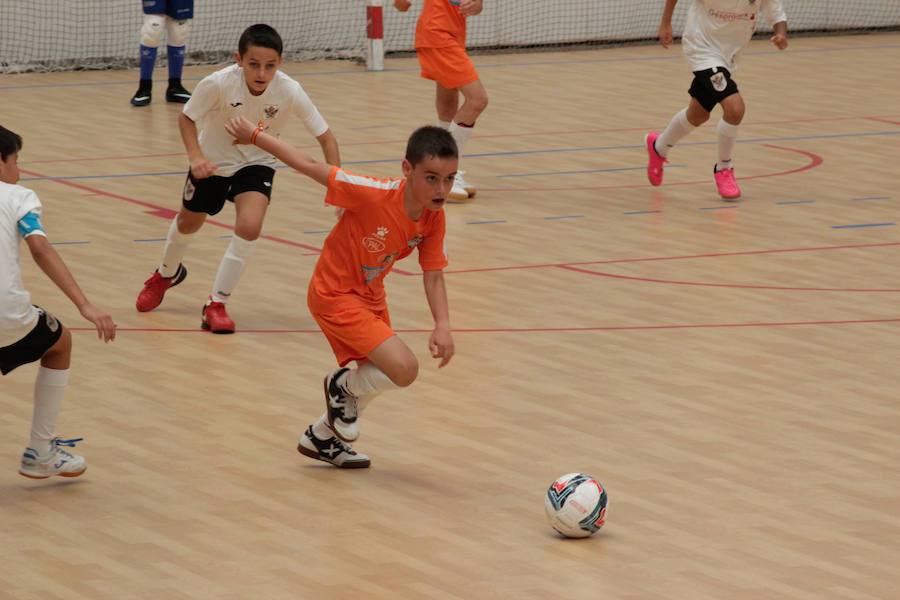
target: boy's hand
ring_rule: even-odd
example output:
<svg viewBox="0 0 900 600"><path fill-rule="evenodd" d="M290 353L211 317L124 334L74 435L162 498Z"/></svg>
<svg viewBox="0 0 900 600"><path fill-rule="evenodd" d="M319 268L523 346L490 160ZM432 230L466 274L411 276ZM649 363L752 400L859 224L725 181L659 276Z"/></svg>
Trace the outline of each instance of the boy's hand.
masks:
<svg viewBox="0 0 900 600"><path fill-rule="evenodd" d="M195 179L204 179L210 177L217 170L217 166L209 161L204 156L191 161L190 170Z"/></svg>
<svg viewBox="0 0 900 600"><path fill-rule="evenodd" d="M79 308L81 315L96 326L98 335L98 339L102 339L106 343L114 340L116 336L116 325L109 314L88 303Z"/></svg>
<svg viewBox="0 0 900 600"><path fill-rule="evenodd" d="M480 14L483 9L483 0L461 0L459 3L459 9L461 14L466 17L474 16Z"/></svg>
<svg viewBox="0 0 900 600"><path fill-rule="evenodd" d="M411 0L394 0L394 5L395 9L401 12L407 12L411 6Z"/></svg>
<svg viewBox="0 0 900 600"><path fill-rule="evenodd" d="M448 364L455 352L454 342L448 328L444 327L436 327L429 338L429 348L433 358L442 358L438 368L441 368Z"/></svg>
<svg viewBox="0 0 900 600"><path fill-rule="evenodd" d="M788 46L788 40L786 35L781 33L771 36L770 41L780 50L785 50Z"/></svg>
<svg viewBox="0 0 900 600"><path fill-rule="evenodd" d="M250 144L250 138L257 127L255 124L244 117L239 116L231 118L226 124L225 128L228 133L235 138L237 144Z"/></svg>
<svg viewBox="0 0 900 600"><path fill-rule="evenodd" d="M672 27L671 23L664 23L660 25L658 33L659 42L664 48L668 48L673 42L673 38Z"/></svg>

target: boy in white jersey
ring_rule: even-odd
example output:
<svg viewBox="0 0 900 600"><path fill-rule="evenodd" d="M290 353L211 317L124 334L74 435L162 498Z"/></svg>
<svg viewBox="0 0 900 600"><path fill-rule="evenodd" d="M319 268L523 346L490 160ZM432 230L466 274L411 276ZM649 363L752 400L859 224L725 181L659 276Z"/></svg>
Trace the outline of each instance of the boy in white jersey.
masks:
<svg viewBox="0 0 900 600"><path fill-rule="evenodd" d="M718 147L718 160L714 169L714 178L720 197L734 202L740 198L741 192L734 175L732 152L736 141L738 126L744 117L745 104L732 77L741 51L750 41L756 26L758 14L762 11L773 28L775 34L769 40L782 51L788 46L786 17L781 0L691 0L682 40L683 50L694 74L694 79L689 91L691 100L687 108L677 113L662 134L651 132L645 138L648 160L647 174L651 185L660 186L663 179L663 169L670 149L681 139L709 119L710 113L716 104L721 104L724 114L717 127ZM678 0L666 0L659 33L660 42L665 49L672 44L672 16Z"/></svg>
<svg viewBox="0 0 900 600"><path fill-rule="evenodd" d="M282 63L282 39L269 25L257 24L246 29L240 37L236 64L209 75L200 82L179 117L179 125L190 163L181 210L170 226L161 263L145 284L136 301L137 310L143 312L153 310L161 303L167 289L182 282L187 274L182 259L193 234L201 228L207 216L218 214L227 200L234 202L236 215L234 233L220 265L208 300L202 310L202 327L215 333L234 333L235 325L226 312L225 305L237 284L246 262L252 254L268 207L277 160L269 154L253 146L237 146L223 128L228 119L239 116L250 119L272 135L279 136L292 115L296 115L319 143L327 163L340 166L338 144L329 127L298 82L278 70Z"/></svg>
<svg viewBox="0 0 900 600"><path fill-rule="evenodd" d="M29 293L23 287L19 258L20 240L24 238L35 262L78 308L82 315L96 326L99 337L107 342L115 339L116 327L110 315L90 304L60 257L49 243L41 222L41 204L35 192L16 184L19 179L17 159L22 146L22 137L0 126L0 372L4 376L19 366L40 360L35 386L33 415L30 441L21 459L20 474L30 478L41 479L53 476L77 477L87 469L83 457L69 453L63 447L73 447L81 438L65 440L54 435L57 417L68 380L71 350L71 334L54 316L31 304Z"/></svg>

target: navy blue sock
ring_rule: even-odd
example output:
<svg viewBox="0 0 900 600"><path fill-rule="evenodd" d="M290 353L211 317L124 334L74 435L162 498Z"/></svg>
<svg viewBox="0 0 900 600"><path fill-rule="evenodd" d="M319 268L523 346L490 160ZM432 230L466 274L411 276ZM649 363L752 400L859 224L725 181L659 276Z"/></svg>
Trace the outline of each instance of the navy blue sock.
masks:
<svg viewBox="0 0 900 600"><path fill-rule="evenodd" d="M182 75L184 61L185 47L181 46L177 47L169 45L167 46L168 66L169 79L181 79Z"/></svg>
<svg viewBox="0 0 900 600"><path fill-rule="evenodd" d="M142 43L140 46L140 80L151 80L157 54L157 48L146 47Z"/></svg>

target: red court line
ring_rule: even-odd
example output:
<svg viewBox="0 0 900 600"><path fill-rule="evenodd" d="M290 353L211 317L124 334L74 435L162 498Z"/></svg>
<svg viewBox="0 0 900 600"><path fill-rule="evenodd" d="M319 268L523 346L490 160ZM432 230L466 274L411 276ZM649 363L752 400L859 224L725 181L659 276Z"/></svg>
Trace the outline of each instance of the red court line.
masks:
<svg viewBox="0 0 900 600"><path fill-rule="evenodd" d="M591 186L545 187L541 188L534 187L524 188L479 188L480 192L514 193L565 191L623 189L638 189L649 188L647 183L640 184ZM807 165L793 169L772 173L740 177L741 181L753 179L784 176L804 172L818 167L825 161L821 156L804 150L768 144L761 144L765 147L797 153L805 156L811 160ZM711 184L708 179L664 184L664 188L670 187L702 184L707 185Z"/></svg>
<svg viewBox="0 0 900 600"><path fill-rule="evenodd" d="M675 330L686 329L752 328L807 326L900 323L900 318L886 318L884 319L835 320L734 323L709 323L646 325L626 325L583 327L535 327L513 328L452 328L452 333L462 334L471 333L531 333L631 331ZM214 335L198 328L118 328L116 332L153 333L192 333ZM238 333L249 334L322 334L319 329L241 329ZM396 333L432 333L432 328L414 329L404 329L394 328ZM95 328L79 327L71 327L71 331L96 333Z"/></svg>
<svg viewBox="0 0 900 600"><path fill-rule="evenodd" d="M891 124L896 125L900 125L900 120L893 120L881 117L865 117L866 119L878 122Z"/></svg>
<svg viewBox="0 0 900 600"><path fill-rule="evenodd" d="M751 289L787 291L839 292L880 293L900 293L900 289L840 288L824 288L796 287L765 285L698 282L631 276L610 273L579 268L562 264L559 268L581 273L602 277L650 283L658 283L674 285Z"/></svg>
<svg viewBox="0 0 900 600"><path fill-rule="evenodd" d="M900 246L900 242L886 242L882 243L859 244L797 248L771 249L688 255L634 258L561 263L532 264L515 266L493 267L453 270L445 270L444 274L453 274L500 271L546 268L569 267L605 264L612 264L697 259L784 253L823 251Z"/></svg>

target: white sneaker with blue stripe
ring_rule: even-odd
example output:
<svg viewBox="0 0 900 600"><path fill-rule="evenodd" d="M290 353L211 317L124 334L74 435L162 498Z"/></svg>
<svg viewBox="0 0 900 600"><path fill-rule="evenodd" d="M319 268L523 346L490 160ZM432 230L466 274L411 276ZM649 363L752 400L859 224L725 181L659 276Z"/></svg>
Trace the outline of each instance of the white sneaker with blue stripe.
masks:
<svg viewBox="0 0 900 600"><path fill-rule="evenodd" d="M84 438L77 438L65 440L57 437L52 440L50 451L45 455L39 455L35 449L27 448L22 457L19 472L23 476L35 479L42 479L54 476L75 477L82 475L86 469L86 463L83 457L67 451L61 447L73 447Z"/></svg>

